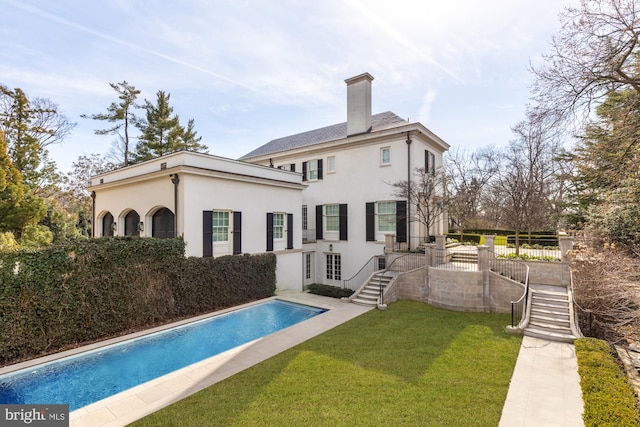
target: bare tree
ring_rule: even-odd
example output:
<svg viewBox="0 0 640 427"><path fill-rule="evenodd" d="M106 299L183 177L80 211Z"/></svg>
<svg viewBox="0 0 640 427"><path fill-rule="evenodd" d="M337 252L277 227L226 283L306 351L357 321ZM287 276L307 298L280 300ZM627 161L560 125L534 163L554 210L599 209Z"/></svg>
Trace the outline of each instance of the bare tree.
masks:
<svg viewBox="0 0 640 427"><path fill-rule="evenodd" d="M530 114L528 120L522 121L512 128L517 138L511 141L503 156L503 162L500 173L494 184L494 189L502 198L502 208L505 212L505 217L508 225L514 229L515 235L516 253L519 253L519 234L525 231L530 235L535 228L550 226L551 208L550 199L555 178L554 171L554 153L553 134L545 121L540 117Z"/></svg>
<svg viewBox="0 0 640 427"><path fill-rule="evenodd" d="M640 34L640 16L636 0L581 0L579 7L568 7L560 14L561 28L559 32L552 40L551 53L543 56L547 63L539 68L531 68L536 77L533 89L534 98L545 112L559 119L585 118L596 105L609 93L614 91L630 89L640 93L640 83L638 63L638 46Z"/></svg>
<svg viewBox="0 0 640 427"><path fill-rule="evenodd" d="M407 181L400 181L389 184L393 186L393 196L401 198L408 199L414 202L414 206L408 207L407 212L407 220L411 222L418 222L424 226L426 230L426 236L431 236L431 233L437 221L446 213L447 209L448 200L445 193L443 174L439 171L433 170L428 171L424 168L416 168L414 172L414 179Z"/></svg>
<svg viewBox="0 0 640 427"><path fill-rule="evenodd" d="M469 153L457 149L450 151L444 159L444 166L447 188L449 196L449 216L462 237L465 229L473 224L477 225L484 211L482 204L483 195L488 185L495 176L498 170L498 151L492 146Z"/></svg>

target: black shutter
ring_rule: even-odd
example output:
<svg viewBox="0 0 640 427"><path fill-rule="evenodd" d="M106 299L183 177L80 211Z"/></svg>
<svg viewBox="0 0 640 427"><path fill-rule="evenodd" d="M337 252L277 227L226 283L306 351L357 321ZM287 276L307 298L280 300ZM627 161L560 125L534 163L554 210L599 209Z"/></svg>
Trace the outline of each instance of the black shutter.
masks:
<svg viewBox="0 0 640 427"><path fill-rule="evenodd" d="M294 244L293 243L294 234L293 231L293 214L287 214L287 249L293 249Z"/></svg>
<svg viewBox="0 0 640 427"><path fill-rule="evenodd" d="M307 162L303 162L302 165L302 175L303 175L302 179L303 181L307 181Z"/></svg>
<svg viewBox="0 0 640 427"><path fill-rule="evenodd" d="M234 210L233 215L233 255L242 253L241 241L242 243L242 236L241 232L242 228L242 212L235 212Z"/></svg>
<svg viewBox="0 0 640 427"><path fill-rule="evenodd" d="M407 201L396 201L396 241L399 243L407 243Z"/></svg>
<svg viewBox="0 0 640 427"><path fill-rule="evenodd" d="M323 161L322 159L318 159L317 162L318 169L317 173L318 179L319 180L323 179Z"/></svg>
<svg viewBox="0 0 640 427"><path fill-rule="evenodd" d="M434 177L435 175L435 154L431 153L430 152L431 162L431 172Z"/></svg>
<svg viewBox="0 0 640 427"><path fill-rule="evenodd" d="M266 237L267 241L267 251L273 251L274 245L274 241L273 220L273 213L267 213L267 218L266 216L267 225L266 223L267 229Z"/></svg>
<svg viewBox="0 0 640 427"><path fill-rule="evenodd" d="M213 257L213 232L212 228L213 224L213 211L203 211L203 250L202 257Z"/></svg>
<svg viewBox="0 0 640 427"><path fill-rule="evenodd" d="M316 217L315 221L316 227L316 240L322 240L323 238L323 206L321 205L316 205Z"/></svg>
<svg viewBox="0 0 640 427"><path fill-rule="evenodd" d="M340 204L339 207L339 239L342 240L347 240L347 204Z"/></svg>
<svg viewBox="0 0 640 427"><path fill-rule="evenodd" d="M376 241L375 234L375 202L366 202L366 241Z"/></svg>
<svg viewBox="0 0 640 427"><path fill-rule="evenodd" d="M290 170L293 172L295 172L295 165L296 167L295 163L291 163L293 164L290 164Z"/></svg>
<svg viewBox="0 0 640 427"><path fill-rule="evenodd" d="M427 150L424 151L425 159L425 173L427 173L429 172L430 154Z"/></svg>

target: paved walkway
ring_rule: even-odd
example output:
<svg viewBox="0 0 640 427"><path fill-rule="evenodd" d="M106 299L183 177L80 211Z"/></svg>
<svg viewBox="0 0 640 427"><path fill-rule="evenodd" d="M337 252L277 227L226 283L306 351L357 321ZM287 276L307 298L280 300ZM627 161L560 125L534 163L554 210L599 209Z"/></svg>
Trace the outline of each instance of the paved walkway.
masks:
<svg viewBox="0 0 640 427"><path fill-rule="evenodd" d="M514 371L499 426L504 427L585 427L582 419L583 403L574 344L555 342L524 336Z"/></svg>

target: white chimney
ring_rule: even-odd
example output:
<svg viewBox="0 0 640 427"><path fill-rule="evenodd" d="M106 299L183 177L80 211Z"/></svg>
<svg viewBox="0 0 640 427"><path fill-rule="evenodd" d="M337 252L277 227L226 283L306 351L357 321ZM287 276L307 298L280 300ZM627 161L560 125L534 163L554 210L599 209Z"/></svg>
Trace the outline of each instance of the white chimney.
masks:
<svg viewBox="0 0 640 427"><path fill-rule="evenodd" d="M347 87L347 136L355 135L369 132L371 129L371 83L374 78L368 73L364 73L345 80Z"/></svg>

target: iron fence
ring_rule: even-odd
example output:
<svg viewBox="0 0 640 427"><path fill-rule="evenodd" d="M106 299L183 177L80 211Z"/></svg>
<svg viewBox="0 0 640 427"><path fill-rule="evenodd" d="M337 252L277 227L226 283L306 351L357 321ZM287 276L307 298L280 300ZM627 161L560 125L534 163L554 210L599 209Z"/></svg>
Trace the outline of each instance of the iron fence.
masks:
<svg viewBox="0 0 640 427"><path fill-rule="evenodd" d="M501 257L514 257L518 255L522 258L539 259L543 259L553 261L561 261L561 252L557 238L548 238L550 239L537 238L530 240L523 237L519 242L519 246L517 249L515 244L512 240L504 239L496 239L494 246L494 250L495 254Z"/></svg>

